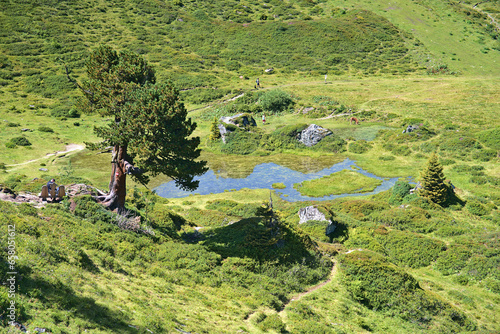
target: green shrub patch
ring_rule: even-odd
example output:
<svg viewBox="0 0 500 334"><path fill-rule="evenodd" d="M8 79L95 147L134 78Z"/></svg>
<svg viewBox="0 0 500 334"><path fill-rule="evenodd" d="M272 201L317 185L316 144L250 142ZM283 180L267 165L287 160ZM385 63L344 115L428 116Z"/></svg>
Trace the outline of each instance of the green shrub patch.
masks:
<svg viewBox="0 0 500 334"><path fill-rule="evenodd" d="M372 309L380 310L393 317L399 317L407 321L417 324L423 328L431 327L437 331L464 331L476 329L475 324L462 313L455 309L450 305L421 289L416 279L403 270L388 262L381 255L368 251L355 251L348 254L342 255L340 259L342 274L342 281L352 298Z"/></svg>
<svg viewBox="0 0 500 334"><path fill-rule="evenodd" d="M375 239L383 246L388 257L396 264L413 268L418 268L430 265L434 261L437 259L441 252L445 250L446 246L443 242L412 233L400 231L389 231L391 232L382 234L378 233L375 234Z"/></svg>

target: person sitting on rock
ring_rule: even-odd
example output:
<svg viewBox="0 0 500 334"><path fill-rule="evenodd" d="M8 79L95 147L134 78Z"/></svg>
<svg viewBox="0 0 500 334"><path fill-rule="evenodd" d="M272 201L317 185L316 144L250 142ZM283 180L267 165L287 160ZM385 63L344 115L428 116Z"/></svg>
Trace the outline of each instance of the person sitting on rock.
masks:
<svg viewBox="0 0 500 334"><path fill-rule="evenodd" d="M56 180L52 178L47 184L47 189L49 193L50 193L53 186L56 186L55 181ZM56 192L57 194L57 190L56 188Z"/></svg>

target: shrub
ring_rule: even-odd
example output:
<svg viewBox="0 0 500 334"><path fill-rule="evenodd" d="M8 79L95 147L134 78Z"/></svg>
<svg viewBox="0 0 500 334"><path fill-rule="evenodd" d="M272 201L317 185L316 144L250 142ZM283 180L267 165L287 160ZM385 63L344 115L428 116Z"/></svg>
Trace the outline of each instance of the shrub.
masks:
<svg viewBox="0 0 500 334"><path fill-rule="evenodd" d="M16 137L11 139L10 142L14 144L14 145L23 146L28 146L32 145L26 137L22 136L20 137Z"/></svg>
<svg viewBox="0 0 500 334"><path fill-rule="evenodd" d="M488 215L490 212L486 206L477 201L468 201L465 206L468 211L469 212L474 215L481 216Z"/></svg>
<svg viewBox="0 0 500 334"><path fill-rule="evenodd" d="M332 133L331 135L327 136L320 141L320 142L310 148L315 151L320 151L332 153L341 153L346 151L346 145L347 145L346 141L341 138L338 136Z"/></svg>
<svg viewBox="0 0 500 334"><path fill-rule="evenodd" d="M375 238L384 248L386 253L391 260L400 265L407 266L413 268L418 268L428 266L431 262L436 260L442 251L445 250L445 244L440 241L420 236L408 232L392 231L389 233L384 235L376 234Z"/></svg>
<svg viewBox="0 0 500 334"><path fill-rule="evenodd" d="M463 154L469 152L474 149L481 149L482 145L474 139L469 137L454 137L456 138L451 138L447 140L440 144L440 149L446 151Z"/></svg>
<svg viewBox="0 0 500 334"><path fill-rule="evenodd" d="M5 145L6 148L16 148L16 144L13 144L15 143L8 141L10 142L6 142Z"/></svg>
<svg viewBox="0 0 500 334"><path fill-rule="evenodd" d="M255 319L257 327L263 331L268 332L269 330L273 330L279 333L286 333L286 327L282 320L281 321L281 317L277 314L266 315L262 313L260 313Z"/></svg>
<svg viewBox="0 0 500 334"><path fill-rule="evenodd" d="M453 245L446 251L441 253L435 263L434 267L444 275L450 275L459 273L467 264L467 260L469 259L472 254L470 250L462 246Z"/></svg>
<svg viewBox="0 0 500 334"><path fill-rule="evenodd" d="M366 152L373 147L372 146L372 145L365 140L358 140L360 141L351 142L348 147L348 151L354 153L358 154L362 154Z"/></svg>
<svg viewBox="0 0 500 334"><path fill-rule="evenodd" d="M497 128L480 132L478 136L479 141L485 145L495 150L500 150L500 127L497 127Z"/></svg>
<svg viewBox="0 0 500 334"><path fill-rule="evenodd" d="M5 125L8 127L19 127L20 125L19 123L9 122Z"/></svg>
<svg viewBox="0 0 500 334"><path fill-rule="evenodd" d="M477 152L474 152L472 156L474 158L473 159L485 162L489 161L497 157L497 151L492 149L484 149Z"/></svg>
<svg viewBox="0 0 500 334"><path fill-rule="evenodd" d="M51 128L46 126L42 126L38 128L38 131L43 132L51 133L55 131Z"/></svg>
<svg viewBox="0 0 500 334"><path fill-rule="evenodd" d="M237 130L226 135L227 140L226 144L222 145L221 152L229 154L240 154L244 155L249 154L253 152L258 149L258 145L260 140L260 135L254 133L241 130Z"/></svg>
<svg viewBox="0 0 500 334"><path fill-rule="evenodd" d="M342 275L342 280L353 299L372 309L385 311L387 315L399 317L407 321L429 327L429 322L434 321L433 325L442 328L437 328L438 331L448 330L457 332L475 329L475 325L463 314L456 310L450 305L429 294L420 288L417 280L403 270L388 262L380 255L367 251L358 251L340 256ZM437 315L441 318L433 321Z"/></svg>
<svg viewBox="0 0 500 334"><path fill-rule="evenodd" d="M389 200L389 204L394 205L400 205L405 197L406 196L410 194L410 190L414 187L407 182L401 180L397 180L392 190L391 196Z"/></svg>
<svg viewBox="0 0 500 334"><path fill-rule="evenodd" d="M282 112L286 110L293 105L293 100L290 94L283 91L279 89L274 89L269 91L268 91L261 95L258 100L258 104L262 107L264 111L276 114Z"/></svg>

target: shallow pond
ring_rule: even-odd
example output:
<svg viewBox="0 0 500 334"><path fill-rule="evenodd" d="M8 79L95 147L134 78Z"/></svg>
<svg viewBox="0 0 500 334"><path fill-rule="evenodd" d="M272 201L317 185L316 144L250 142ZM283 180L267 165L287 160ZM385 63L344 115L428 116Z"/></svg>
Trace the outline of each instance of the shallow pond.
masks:
<svg viewBox="0 0 500 334"><path fill-rule="evenodd" d="M283 183L287 188L276 190L280 197L288 201L327 200L343 197L352 196L372 195L389 189L394 185L398 178L385 179L365 171L357 166L353 160L345 159L344 161L336 163L326 168L316 171L306 173L294 170L272 162L261 163L255 166L250 174L242 178L222 177L220 172L217 173L212 169L200 177L195 178L200 181L198 189L192 192L182 190L176 187L173 181L160 185L154 189L158 195L168 198L177 198L189 196L191 194L197 194L204 195L212 193L221 193L227 190L239 190L243 188L254 189L273 189L271 184L278 183ZM320 198L304 196L293 188L293 184L315 179L340 171L346 169L354 170L359 173L382 181L381 185L371 192L365 193L346 194L326 196Z"/></svg>

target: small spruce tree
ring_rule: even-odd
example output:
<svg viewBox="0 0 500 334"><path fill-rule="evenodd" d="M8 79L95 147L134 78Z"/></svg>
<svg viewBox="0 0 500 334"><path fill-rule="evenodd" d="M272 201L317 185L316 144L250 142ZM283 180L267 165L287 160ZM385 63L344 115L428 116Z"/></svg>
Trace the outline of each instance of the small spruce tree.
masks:
<svg viewBox="0 0 500 334"><path fill-rule="evenodd" d="M439 162L436 153L433 153L428 162L426 168L422 171L421 176L421 180L422 188L419 192L419 195L427 198L433 202L439 205L444 205L447 199L448 188L444 181L444 175L442 166Z"/></svg>
<svg viewBox="0 0 500 334"><path fill-rule="evenodd" d="M218 121L216 117L214 117L213 121L210 128L210 137L209 135L210 140L214 141L220 138L221 136L218 126Z"/></svg>

